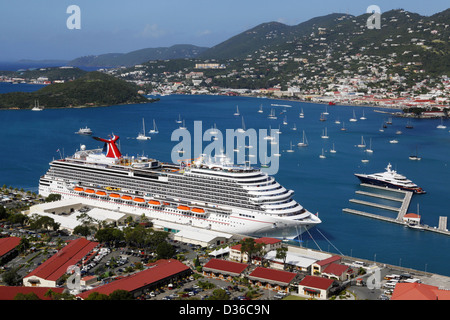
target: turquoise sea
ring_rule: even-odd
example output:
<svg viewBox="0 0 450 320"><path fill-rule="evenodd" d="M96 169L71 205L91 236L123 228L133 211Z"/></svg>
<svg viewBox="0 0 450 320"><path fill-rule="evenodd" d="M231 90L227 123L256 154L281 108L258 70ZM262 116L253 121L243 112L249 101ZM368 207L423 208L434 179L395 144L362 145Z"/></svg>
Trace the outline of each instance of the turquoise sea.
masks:
<svg viewBox="0 0 450 320"><path fill-rule="evenodd" d="M390 201L369 199L354 193L362 188L353 173L367 173L382 172L388 164L426 190L427 194L413 196L409 211L416 213L418 203L423 224L438 227L439 216L450 216L448 202L450 186L450 120L443 120L448 129L436 129L441 120L412 120L413 129L406 129L407 118L392 118L393 123L382 132L378 131L388 118L386 114L374 112L378 108L345 106L327 106L319 104L241 97L172 95L160 97L160 101L152 104L126 105L93 108L46 110L37 113L27 110L0 110L0 147L0 183L37 192L39 177L45 173L52 159L73 154L83 143L88 149L102 146L91 137L74 134L79 128L87 126L93 130L94 136L107 137L111 132L119 136L122 153L132 155L142 154L170 163L172 149L179 141L171 141L171 133L180 126L174 121L181 115L189 131L193 132L194 121L202 121L203 132L216 124L220 132L241 127L242 118L233 115L238 105L247 129L281 128L279 169L275 177L280 184L295 191L295 199L313 213L317 212L323 223L300 238L302 246L441 274L450 276L450 237L425 231L412 230L402 226L342 212L343 207L394 217L396 213L349 203L349 199L354 198L391 205ZM154 118L160 132L147 142L134 139L142 129L142 117L149 131ZM0 92L37 90L40 86L0 83ZM358 148L362 135L367 145L371 142L373 154L367 154L362 148ZM310 146L304 148L296 148L304 129ZM422 161L409 161L409 156L417 151ZM267 117L273 107L278 118L272 121ZM321 113L328 110L327 121L319 121ZM321 134L326 127L329 139L322 139ZM349 122L354 110L358 122ZM293 152L288 152L291 140L294 145ZM303 119L298 117L302 108L305 115ZM326 159L319 159L323 148ZM398 139L397 145L388 142L392 139ZM337 153L330 153L333 143ZM282 125L286 115L288 125ZM261 105L264 113L257 113ZM360 120L364 110L365 120ZM346 131L341 131L343 121ZM204 141L203 148L210 143ZM337 118L342 124L335 124ZM290 106L270 106L274 104ZM361 159L369 159L366 164ZM292 130L295 122L296 130Z"/></svg>

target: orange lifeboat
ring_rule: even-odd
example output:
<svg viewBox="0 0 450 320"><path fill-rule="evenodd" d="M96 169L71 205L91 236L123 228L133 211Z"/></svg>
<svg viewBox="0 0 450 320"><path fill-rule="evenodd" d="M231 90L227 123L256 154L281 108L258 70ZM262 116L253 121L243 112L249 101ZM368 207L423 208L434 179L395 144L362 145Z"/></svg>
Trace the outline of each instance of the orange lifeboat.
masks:
<svg viewBox="0 0 450 320"><path fill-rule="evenodd" d="M150 200L148 203L151 205L160 205L160 202L155 200Z"/></svg>
<svg viewBox="0 0 450 320"><path fill-rule="evenodd" d="M205 210L201 208L192 208L192 210L190 211L197 213L205 213Z"/></svg>
<svg viewBox="0 0 450 320"><path fill-rule="evenodd" d="M180 205L176 208L180 210L189 211L190 209L190 207L182 205Z"/></svg>
<svg viewBox="0 0 450 320"><path fill-rule="evenodd" d="M108 195L110 196L108 197L115 198L120 198L120 195L116 193L112 193Z"/></svg>
<svg viewBox="0 0 450 320"><path fill-rule="evenodd" d="M95 190L91 189L86 189L85 192L90 194L94 194L95 192Z"/></svg>
<svg viewBox="0 0 450 320"><path fill-rule="evenodd" d="M127 195L123 195L121 198L124 200L129 201L133 200L132 199L132 197Z"/></svg>
<svg viewBox="0 0 450 320"><path fill-rule="evenodd" d="M100 196L106 196L106 192L102 191L97 191L96 194Z"/></svg>
<svg viewBox="0 0 450 320"><path fill-rule="evenodd" d="M143 203L146 201L142 198L136 197L133 199L135 202Z"/></svg>
<svg viewBox="0 0 450 320"><path fill-rule="evenodd" d="M85 190L83 188L79 187L75 187L74 190L76 192L82 192Z"/></svg>

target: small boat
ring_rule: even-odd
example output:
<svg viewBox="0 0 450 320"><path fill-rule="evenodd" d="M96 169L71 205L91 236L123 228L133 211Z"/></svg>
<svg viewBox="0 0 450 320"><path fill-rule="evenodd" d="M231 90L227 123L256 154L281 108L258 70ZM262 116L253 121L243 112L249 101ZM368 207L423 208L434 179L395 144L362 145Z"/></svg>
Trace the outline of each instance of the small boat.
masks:
<svg viewBox="0 0 450 320"><path fill-rule="evenodd" d="M184 130L186 129L185 123L185 120L183 118L182 123L182 125L178 128Z"/></svg>
<svg viewBox="0 0 450 320"><path fill-rule="evenodd" d="M342 124L342 128L339 130L344 131L348 130L345 128L345 126L344 121Z"/></svg>
<svg viewBox="0 0 450 320"><path fill-rule="evenodd" d="M285 151L291 153L294 152L292 142L291 140L290 145L290 149L289 149Z"/></svg>
<svg viewBox="0 0 450 320"><path fill-rule="evenodd" d="M304 114L303 109L302 107L300 114L299 113L299 118L304 118Z"/></svg>
<svg viewBox="0 0 450 320"><path fill-rule="evenodd" d="M35 99L35 101L35 106L30 110L35 111L42 111L43 109L43 108L39 106L39 102L37 99L37 103Z"/></svg>
<svg viewBox="0 0 450 320"><path fill-rule="evenodd" d="M145 123L144 118L142 119L143 123L143 131L141 133L140 132L136 138L138 140L149 140L152 138L145 135Z"/></svg>
<svg viewBox="0 0 450 320"><path fill-rule="evenodd" d="M341 123L339 119L339 118L335 120L335 124L340 124Z"/></svg>
<svg viewBox="0 0 450 320"><path fill-rule="evenodd" d="M179 116L177 120L176 119L176 123L181 124L182 122L181 116L179 113Z"/></svg>
<svg viewBox="0 0 450 320"><path fill-rule="evenodd" d="M156 125L155 119L153 119L153 129L150 130L149 133L154 134L160 133L159 132Z"/></svg>
<svg viewBox="0 0 450 320"><path fill-rule="evenodd" d="M326 127L323 131L321 138L324 139L328 139L329 137L327 134L327 129Z"/></svg>
<svg viewBox="0 0 450 320"><path fill-rule="evenodd" d="M353 117L348 120L351 122L356 122L357 121L355 113L355 110L353 110Z"/></svg>
<svg viewBox="0 0 450 320"><path fill-rule="evenodd" d="M356 146L360 148L365 148L366 146L363 136L361 136L361 143Z"/></svg>
<svg viewBox="0 0 450 320"><path fill-rule="evenodd" d="M330 149L330 153L334 153L338 152L336 151L334 143L333 142L333 146L331 150Z"/></svg>
<svg viewBox="0 0 450 320"><path fill-rule="evenodd" d="M443 124L443 120L441 117L441 124L436 127L436 128L441 129L446 129L447 127Z"/></svg>
<svg viewBox="0 0 450 320"><path fill-rule="evenodd" d="M363 163L367 163L370 161L367 159L362 159L361 162Z"/></svg>
<svg viewBox="0 0 450 320"><path fill-rule="evenodd" d="M421 160L421 157L418 156L417 147L416 148L416 153L412 155L409 156L409 159L412 160L418 161Z"/></svg>
<svg viewBox="0 0 450 320"><path fill-rule="evenodd" d="M405 128L410 129L414 128L413 127L412 122L411 124L411 120L408 120L407 124L406 124Z"/></svg>
<svg viewBox="0 0 450 320"><path fill-rule="evenodd" d="M322 112L319 120L322 121L326 121L327 119L326 120L326 115L323 113Z"/></svg>
<svg viewBox="0 0 450 320"><path fill-rule="evenodd" d="M76 132L75 132L76 134L85 135L90 135L92 134L92 130L86 126L85 128L81 128Z"/></svg>
<svg viewBox="0 0 450 320"><path fill-rule="evenodd" d="M287 120L287 116L285 116L283 121L283 125L287 125L288 124Z"/></svg>
<svg viewBox="0 0 450 320"><path fill-rule="evenodd" d="M392 118L389 118L387 122L386 123L386 124L391 125L392 125L393 121L392 123Z"/></svg>
<svg viewBox="0 0 450 320"><path fill-rule="evenodd" d="M269 115L268 116L269 119L277 119L277 115L276 117L274 109L271 109L271 111Z"/></svg>
<svg viewBox="0 0 450 320"><path fill-rule="evenodd" d="M402 133L402 131L401 130L397 130L396 133L397 135L401 135Z"/></svg>
<svg viewBox="0 0 450 320"><path fill-rule="evenodd" d="M306 137L304 129L303 132L303 138L302 142L300 142L296 145L299 147L304 147L308 146L307 138Z"/></svg>
<svg viewBox="0 0 450 320"><path fill-rule="evenodd" d="M242 127L236 130L236 131L240 133L244 133L246 129L245 128L244 118L242 115Z"/></svg>
<svg viewBox="0 0 450 320"><path fill-rule="evenodd" d="M337 105L335 103L330 101L328 104L328 105L332 106Z"/></svg>
<svg viewBox="0 0 450 320"><path fill-rule="evenodd" d="M323 159L327 157L324 155L324 150L322 147L322 153L323 154L319 155L319 158Z"/></svg>
<svg viewBox="0 0 450 320"><path fill-rule="evenodd" d="M360 116L360 120L366 120L367 119L364 114L364 110L363 109L363 114L361 118Z"/></svg>
<svg viewBox="0 0 450 320"><path fill-rule="evenodd" d="M297 129L296 124L294 123L292 128L290 128L294 131L298 130Z"/></svg>
<svg viewBox="0 0 450 320"><path fill-rule="evenodd" d="M240 114L238 106L236 106L236 113L235 111L234 116L239 116Z"/></svg>
<svg viewBox="0 0 450 320"><path fill-rule="evenodd" d="M398 140L394 139L393 139L389 141L391 144L397 144L398 142Z"/></svg>
<svg viewBox="0 0 450 320"><path fill-rule="evenodd" d="M329 114L327 110L327 105L325 108L325 112L322 114L326 115L330 115Z"/></svg>
<svg viewBox="0 0 450 320"><path fill-rule="evenodd" d="M261 104L260 106L260 110L259 108L258 113L263 113L263 108Z"/></svg>
<svg viewBox="0 0 450 320"><path fill-rule="evenodd" d="M364 151L368 153L373 153L372 146L371 148L372 143L372 139L370 138L369 148L368 148Z"/></svg>

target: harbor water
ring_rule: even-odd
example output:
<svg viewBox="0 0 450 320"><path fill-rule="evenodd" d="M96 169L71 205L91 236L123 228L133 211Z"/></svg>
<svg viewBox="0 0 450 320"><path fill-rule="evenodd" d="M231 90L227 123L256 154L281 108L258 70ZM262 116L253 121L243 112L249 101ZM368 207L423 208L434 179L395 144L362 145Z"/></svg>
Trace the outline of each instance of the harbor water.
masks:
<svg viewBox="0 0 450 320"><path fill-rule="evenodd" d="M394 224L342 212L343 207L396 218L398 213L348 202L353 198L399 207L400 203L392 200L369 198L354 193L359 190L367 191L353 174L383 172L388 164L427 191L425 195L414 195L408 211L416 213L419 206L423 224L438 226L440 216L450 216L447 203L450 185L450 121L444 120L445 129L438 129L441 119L411 119L412 128L406 128L407 119L394 117L391 124L381 132L382 124L389 119L389 115L375 111L391 111L373 107L333 106L311 103L242 97L172 95L160 97L160 101L154 103L90 108L48 109L38 112L27 110L0 110L1 137L0 184L37 191L39 177L47 171L51 160L72 154L84 144L89 149L103 146L89 136L75 134L81 127L91 127L94 136L106 137L112 133L120 137L120 147L123 154L144 155L171 163L171 151L179 141L171 141L172 132L180 126L175 122L180 115L193 137L194 121L202 121L203 132L215 125L225 135L226 129L236 129L242 127L242 115L247 129L280 128L279 143L279 168L274 178L284 187L295 191L294 198L311 212L317 213L322 222L319 226L302 235L298 243L302 246L450 276L450 237L432 232L422 232ZM38 89L36 85L0 83L0 93L15 91L30 91ZM142 118L144 118L147 132L153 128L153 118L160 132L146 141L135 139L142 130ZM306 147L296 147L302 139L303 129L310 144ZM362 139L374 152L368 153L358 146ZM267 119L272 108L278 119ZM418 154L420 161L409 160L411 154ZM328 112L325 121L319 121L323 112ZM358 121L350 123L354 111ZM321 138L326 127L328 139ZM234 115L238 105L241 116ZM203 149L211 142L203 141ZM304 118L298 117L303 109ZM191 153L187 158L199 156ZM399 143L390 143L395 138ZM325 158L319 158L323 151Z"/></svg>

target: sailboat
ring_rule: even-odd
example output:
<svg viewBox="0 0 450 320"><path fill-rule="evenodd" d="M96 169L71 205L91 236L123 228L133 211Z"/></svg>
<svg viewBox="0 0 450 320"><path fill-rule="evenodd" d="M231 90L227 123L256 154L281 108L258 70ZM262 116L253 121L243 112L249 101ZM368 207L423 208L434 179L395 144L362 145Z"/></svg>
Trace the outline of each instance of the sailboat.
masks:
<svg viewBox="0 0 450 320"><path fill-rule="evenodd" d="M436 127L436 128L441 129L445 129L448 128L444 125L443 124L443 118L441 118L441 124Z"/></svg>
<svg viewBox="0 0 450 320"><path fill-rule="evenodd" d="M302 107L300 114L299 113L299 118L304 118L304 112Z"/></svg>
<svg viewBox="0 0 450 320"><path fill-rule="evenodd" d="M290 141L290 149L289 149L285 151L291 153L294 152L293 148L292 141Z"/></svg>
<svg viewBox="0 0 450 320"><path fill-rule="evenodd" d="M338 117L335 121L335 124L340 124L341 123Z"/></svg>
<svg viewBox="0 0 450 320"><path fill-rule="evenodd" d="M363 113L362 117L359 118L362 120L366 120L367 119L364 114L364 110L363 109Z"/></svg>
<svg viewBox="0 0 450 320"><path fill-rule="evenodd" d="M263 113L263 108L261 104L260 106L260 110L259 108L258 113Z"/></svg>
<svg viewBox="0 0 450 320"><path fill-rule="evenodd" d="M236 130L238 131L236 132L243 133L245 132L245 127L244 118L242 115L242 127Z"/></svg>
<svg viewBox="0 0 450 320"><path fill-rule="evenodd" d="M347 129L346 130L345 125L343 121L342 124L342 128L339 130L344 131L348 130Z"/></svg>
<svg viewBox="0 0 450 320"><path fill-rule="evenodd" d="M336 151L334 143L333 142L333 146L331 150L330 149L330 153L334 153L338 152Z"/></svg>
<svg viewBox="0 0 450 320"><path fill-rule="evenodd" d="M322 121L326 121L327 120L325 114L323 113L322 112L319 120Z"/></svg>
<svg viewBox="0 0 450 320"><path fill-rule="evenodd" d="M214 123L214 125L211 129L210 134L214 135L218 133L218 131L216 127L216 123Z"/></svg>
<svg viewBox="0 0 450 320"><path fill-rule="evenodd" d="M324 150L322 147L322 154L318 156L322 159L326 158L326 156L324 154Z"/></svg>
<svg viewBox="0 0 450 320"><path fill-rule="evenodd" d="M409 159L412 160L417 160L415 161L421 160L421 157L418 156L417 147L416 148L416 153L412 155L409 156Z"/></svg>
<svg viewBox="0 0 450 320"><path fill-rule="evenodd" d="M277 115L276 117L274 109L271 109L271 111L268 117L270 119L277 119Z"/></svg>
<svg viewBox="0 0 450 320"><path fill-rule="evenodd" d="M136 139L139 140L149 140L152 138L145 135L145 123L144 118L142 119L143 125L143 131L140 133L138 135Z"/></svg>
<svg viewBox="0 0 450 320"><path fill-rule="evenodd" d="M323 131L321 138L324 139L328 139L329 137L327 134L327 129L326 127Z"/></svg>
<svg viewBox="0 0 450 320"><path fill-rule="evenodd" d="M234 114L235 116L239 116L240 114L238 106L236 106L236 112Z"/></svg>
<svg viewBox="0 0 450 320"><path fill-rule="evenodd" d="M373 151L371 147L372 143L372 139L370 138L369 148L365 150L367 153L373 153Z"/></svg>
<svg viewBox="0 0 450 320"><path fill-rule="evenodd" d="M325 115L329 115L328 111L327 110L327 106L325 106L325 112L322 113Z"/></svg>
<svg viewBox="0 0 450 320"><path fill-rule="evenodd" d="M302 142L300 142L296 145L299 147L304 147L308 146L307 138L306 137L304 129L303 132L303 137Z"/></svg>
<svg viewBox="0 0 450 320"><path fill-rule="evenodd" d="M182 121L182 125L178 128L180 129L184 129L182 130L186 129L185 122L184 118Z"/></svg>
<svg viewBox="0 0 450 320"><path fill-rule="evenodd" d="M292 129L294 131L298 130L297 129L296 125L294 122Z"/></svg>
<svg viewBox="0 0 450 320"><path fill-rule="evenodd" d="M287 120L287 116L285 115L283 122L283 125L287 125L288 124Z"/></svg>
<svg viewBox="0 0 450 320"><path fill-rule="evenodd" d="M176 123L181 124L182 122L181 116L179 113L179 116L177 120L176 119Z"/></svg>
<svg viewBox="0 0 450 320"><path fill-rule="evenodd" d="M41 111L44 109L39 106L39 102L37 99L37 105L36 103L36 99L35 102L35 106L30 110L35 111Z"/></svg>
<svg viewBox="0 0 450 320"><path fill-rule="evenodd" d="M413 127L412 122L411 124L411 120L408 119L407 123L405 127L405 128L410 129L414 128Z"/></svg>
<svg viewBox="0 0 450 320"><path fill-rule="evenodd" d="M361 143L356 146L360 148L365 148L366 146L363 136L361 136Z"/></svg>
<svg viewBox="0 0 450 320"><path fill-rule="evenodd" d="M264 161L264 163L261 163L261 167L263 168L267 168L269 167L267 161L267 152L265 152Z"/></svg>
<svg viewBox="0 0 450 320"><path fill-rule="evenodd" d="M160 133L159 132L156 125L155 119L153 119L153 129L150 130L149 133L154 134Z"/></svg>
<svg viewBox="0 0 450 320"><path fill-rule="evenodd" d="M348 120L351 122L356 122L357 121L355 113L355 110L353 110L353 117Z"/></svg>

